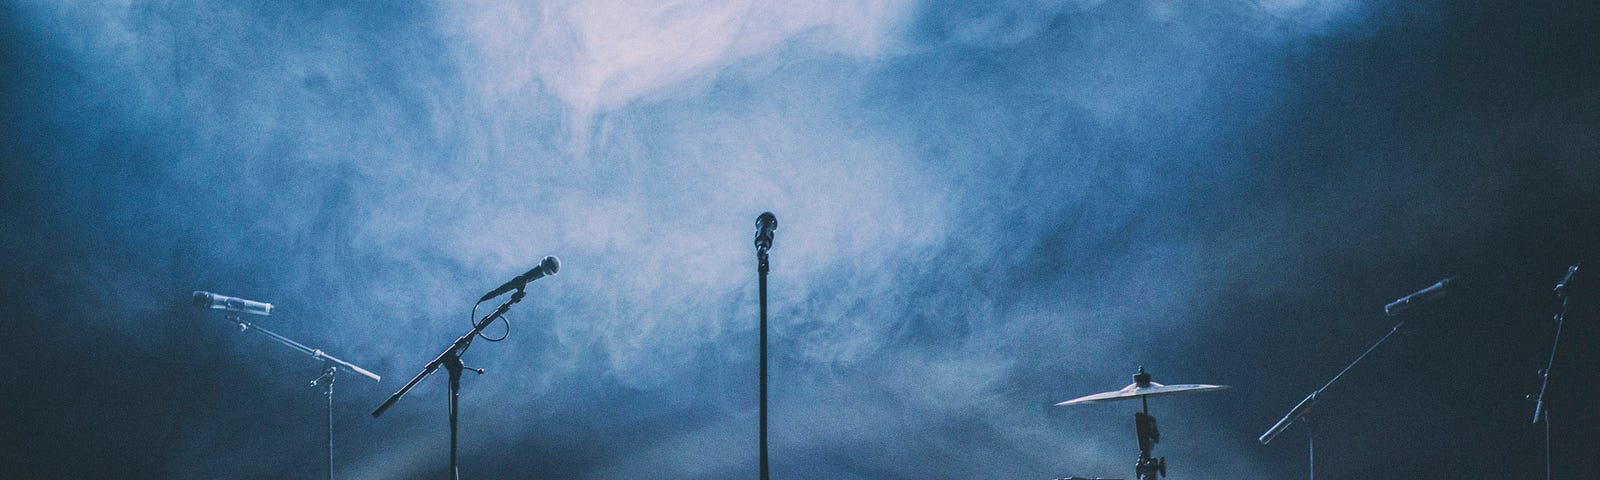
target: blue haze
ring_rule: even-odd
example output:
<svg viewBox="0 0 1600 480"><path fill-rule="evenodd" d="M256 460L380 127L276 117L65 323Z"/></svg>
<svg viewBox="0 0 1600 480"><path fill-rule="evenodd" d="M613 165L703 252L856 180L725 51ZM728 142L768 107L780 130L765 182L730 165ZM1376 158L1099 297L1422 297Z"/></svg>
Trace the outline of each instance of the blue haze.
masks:
<svg viewBox="0 0 1600 480"><path fill-rule="evenodd" d="M1160 448L1180 478L1273 478L1300 473L1298 444L1256 445L1254 436L1388 325L1372 307L1488 257L1518 255L1498 241L1546 203L1573 205L1597 196L1593 86L1580 80L1593 63L1532 61L1529 85L1498 94L1505 70L1474 71L1451 46L1482 12L1433 2L1292 1L1024 1L991 3L883 0L860 2L366 2L22 1L3 7L7 63L5 212L0 218L16 346L62 363L73 378L8 372L7 389L52 382L20 403L15 440L39 434L64 457L7 459L41 477L283 478L321 475L321 396L304 386L318 365L185 304L192 289L273 302L278 312L259 323L385 375L381 383L341 376L336 411L340 477L413 478L443 474L446 442L444 378L431 378L378 420L367 414L468 325L472 299L552 254L563 261L560 274L531 284L504 343L476 342L466 361L489 372L464 380L463 475L475 478L737 478L755 472L756 275L751 240L755 215L770 210L780 218L771 272L773 472L784 478L1039 478L1126 475L1135 451L1127 405L1056 409L1053 402L1119 387L1143 364L1165 383L1230 383L1234 390L1151 402L1166 434ZM1351 433L1341 460L1350 465L1386 464L1398 434ZM1560 239L1537 255L1535 281L1588 244ZM1398 354L1363 381L1392 387ZM1558 213L1528 227L1561 239ZM1493 467L1519 472L1534 466L1531 453ZM1578 99L1565 116L1546 114L1572 91ZM1515 436L1490 424L1457 434ZM1575 42L1574 55L1593 61L1596 47ZM1551 198L1520 193L1551 184ZM64 407L46 399L85 396Z"/></svg>

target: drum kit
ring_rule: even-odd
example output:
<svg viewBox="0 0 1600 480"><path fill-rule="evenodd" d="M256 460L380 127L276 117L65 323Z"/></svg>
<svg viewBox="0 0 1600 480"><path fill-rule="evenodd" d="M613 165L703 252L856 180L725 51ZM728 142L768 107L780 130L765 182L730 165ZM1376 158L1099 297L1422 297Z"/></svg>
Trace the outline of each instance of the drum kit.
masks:
<svg viewBox="0 0 1600 480"><path fill-rule="evenodd" d="M1148 398L1185 393L1194 393L1219 390L1230 388L1225 385L1191 384L1166 385L1152 381L1151 375L1140 365L1138 372L1133 375L1133 383L1117 390L1089 395L1057 403L1057 407L1137 399L1141 401L1142 411L1135 413L1135 423L1140 453L1135 468L1137 480L1155 480L1166 475L1167 467L1165 457L1158 458L1152 457L1152 451L1160 436L1155 417L1149 414ZM1067 477L1059 480L1109 480L1107 479L1087 479L1080 477Z"/></svg>

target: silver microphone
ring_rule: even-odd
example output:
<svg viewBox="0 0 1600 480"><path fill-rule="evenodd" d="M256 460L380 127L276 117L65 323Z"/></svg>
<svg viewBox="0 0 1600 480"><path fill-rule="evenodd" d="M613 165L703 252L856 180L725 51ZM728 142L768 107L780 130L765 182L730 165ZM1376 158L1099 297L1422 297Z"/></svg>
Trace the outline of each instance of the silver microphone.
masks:
<svg viewBox="0 0 1600 480"><path fill-rule="evenodd" d="M273 306L268 303L260 302L202 291L194 291L193 296L194 306L223 310L230 312L243 313L265 316L270 315Z"/></svg>
<svg viewBox="0 0 1600 480"><path fill-rule="evenodd" d="M1555 293L1563 296L1567 295L1568 288L1572 283L1582 263L1570 266L1568 271L1564 277L1554 288Z"/></svg>
<svg viewBox="0 0 1600 480"><path fill-rule="evenodd" d="M1454 281L1456 277L1450 277L1442 280L1433 285L1387 304L1384 308L1386 315L1395 316L1414 306L1430 302L1447 294L1449 285Z"/></svg>

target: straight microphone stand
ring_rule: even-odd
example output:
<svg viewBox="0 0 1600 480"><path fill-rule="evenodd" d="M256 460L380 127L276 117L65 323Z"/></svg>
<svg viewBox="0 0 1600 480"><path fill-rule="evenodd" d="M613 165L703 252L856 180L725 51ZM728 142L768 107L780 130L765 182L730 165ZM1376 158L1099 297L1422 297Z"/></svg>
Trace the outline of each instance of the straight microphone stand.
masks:
<svg viewBox="0 0 1600 480"><path fill-rule="evenodd" d="M768 251L772 247L773 236L777 228L776 217L770 212L763 212L756 221L757 231L754 241L754 245L757 251L759 284L760 350L759 427L759 480L770 480L768 457L767 419L768 393L768 363L767 278L769 270Z"/></svg>
<svg viewBox="0 0 1600 480"><path fill-rule="evenodd" d="M759 304L760 318L760 387L759 391L760 403L759 413L760 421L759 459L760 469L760 480L770 480L768 457L767 422L768 361L767 356L768 333L767 335L767 278L769 269L767 249L758 247Z"/></svg>
<svg viewBox="0 0 1600 480"><path fill-rule="evenodd" d="M327 470L327 479L332 480L334 467L333 458L333 389L334 375L340 366L351 370L376 381L381 381L381 377L360 367L327 354L319 349L313 349L269 330L255 326L241 316L241 310L227 309L224 315L225 319L236 324L241 331L254 331L295 350L323 361L326 366L323 374L310 382L313 387L325 380L325 390L324 394L327 398L328 419L327 450L328 463Z"/></svg>
<svg viewBox="0 0 1600 480"><path fill-rule="evenodd" d="M327 474L327 479L332 480L333 474L333 390L337 369L336 365L329 364L320 376L310 381L309 383L311 387L316 387L320 382L324 387L324 395L327 399L328 409L327 455L329 468Z"/></svg>
<svg viewBox="0 0 1600 480"><path fill-rule="evenodd" d="M459 357L483 329L496 319L508 312L511 306L521 301L525 295L525 288L518 288L508 301L504 302L493 312L485 316L475 324L471 330L457 339L446 349L424 367L422 371L371 413L374 418L378 417L393 405L405 394L423 379L436 371L442 366L447 370L449 391L450 449L450 479L459 480L457 435L458 431L458 406L460 387L460 380L463 370L471 370L481 375L485 371L480 368L465 367Z"/></svg>
<svg viewBox="0 0 1600 480"><path fill-rule="evenodd" d="M1263 446L1272 441L1277 435L1296 422L1303 420L1308 436L1308 471L1310 480L1315 480L1314 457L1315 433L1309 416L1320 395L1335 382L1360 362L1369 354L1385 342L1403 327L1405 320L1401 320L1394 325L1389 332L1382 337L1331 379L1319 388L1312 392L1293 408L1281 419L1257 439Z"/></svg>

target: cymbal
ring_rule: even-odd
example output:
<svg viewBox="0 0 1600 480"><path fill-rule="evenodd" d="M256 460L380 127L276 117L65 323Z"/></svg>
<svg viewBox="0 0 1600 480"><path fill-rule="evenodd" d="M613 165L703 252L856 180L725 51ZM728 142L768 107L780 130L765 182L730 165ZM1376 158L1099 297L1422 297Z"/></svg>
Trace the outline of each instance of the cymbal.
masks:
<svg viewBox="0 0 1600 480"><path fill-rule="evenodd" d="M1150 377L1141 366L1139 373L1135 375L1135 382L1115 391L1093 394L1055 404L1059 406L1076 405L1133 399L1141 397L1147 397L1196 392L1214 391L1230 388L1225 385L1193 384L1186 384L1166 385L1150 381Z"/></svg>

